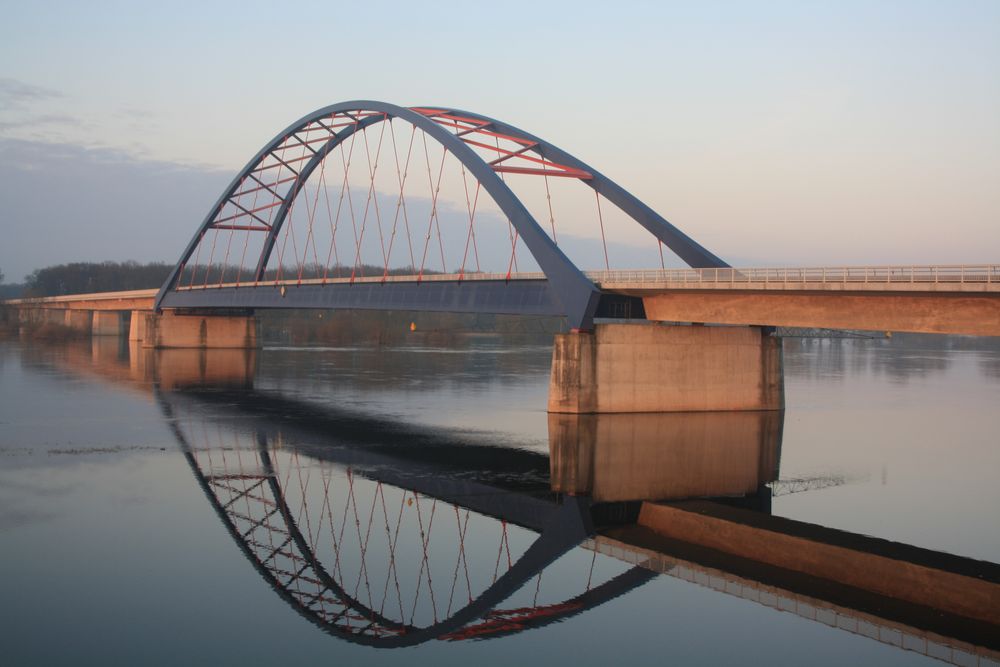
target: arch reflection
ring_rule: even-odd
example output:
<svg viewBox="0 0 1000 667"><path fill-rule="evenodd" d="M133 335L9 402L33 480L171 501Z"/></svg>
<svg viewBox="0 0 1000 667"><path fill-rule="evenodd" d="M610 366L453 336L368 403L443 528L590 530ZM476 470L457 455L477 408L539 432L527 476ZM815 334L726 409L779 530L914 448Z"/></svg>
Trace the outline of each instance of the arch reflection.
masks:
<svg viewBox="0 0 1000 667"><path fill-rule="evenodd" d="M159 402L206 497L245 557L283 600L324 631L358 644L397 648L433 640L485 639L539 627L579 614L640 586L657 575L644 567L626 566L576 548L594 532L592 504L587 498L561 497L545 492L540 497L476 479L490 479L494 471L457 478L435 463L417 464L393 453L394 448L336 443L317 457L313 435L331 425L329 416L313 415L296 428L242 423L238 416L202 418L190 401L228 403L225 392L158 392ZM524 456L507 474L518 468L530 478L541 456ZM545 577L546 570L558 561L560 574L551 585ZM358 417L343 421L348 430L359 429ZM463 448L445 439L437 446L444 450ZM409 435L421 437L416 428Z"/></svg>

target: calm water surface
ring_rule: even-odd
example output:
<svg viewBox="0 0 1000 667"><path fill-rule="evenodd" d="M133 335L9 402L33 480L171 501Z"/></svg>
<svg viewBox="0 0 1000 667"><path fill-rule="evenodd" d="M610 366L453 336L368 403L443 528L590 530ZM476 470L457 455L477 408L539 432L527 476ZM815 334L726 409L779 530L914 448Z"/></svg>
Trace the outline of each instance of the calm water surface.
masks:
<svg viewBox="0 0 1000 667"><path fill-rule="evenodd" d="M740 504L755 511L994 563L1000 562L1000 345L985 339L898 336L889 340L785 339L786 407L783 422L756 415L620 417L588 422L548 417L545 411L550 345L472 336L447 349L414 344L397 348L267 348L256 353L134 350L114 339L54 346L0 342L0 632L3 664L499 664L900 664L933 663L937 645L898 648L898 625L881 626L883 642L849 619L819 621L800 595L769 601L753 583L676 560L655 566L600 534L603 527L633 520L637 500L706 496L747 496ZM959 651L944 657L960 664L970 655Z"/></svg>

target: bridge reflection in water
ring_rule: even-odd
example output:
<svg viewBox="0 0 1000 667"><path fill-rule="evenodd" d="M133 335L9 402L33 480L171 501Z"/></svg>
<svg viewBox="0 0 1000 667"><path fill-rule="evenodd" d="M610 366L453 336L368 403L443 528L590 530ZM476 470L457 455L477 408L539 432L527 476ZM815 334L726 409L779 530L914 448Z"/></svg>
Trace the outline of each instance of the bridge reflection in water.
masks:
<svg viewBox="0 0 1000 667"><path fill-rule="evenodd" d="M665 575L955 664L1000 663L1000 566L770 516L771 495L840 483L844 480L780 480L782 415L774 412L613 415L549 415L549 454L501 446L486 435L472 436L315 405L254 389L255 351L142 350L95 342L90 354L80 350L64 359L75 370L130 381L135 389L152 390L211 506L249 563L286 603L326 632L351 642L382 647L406 646L432 640L486 639L540 627L578 615Z"/></svg>

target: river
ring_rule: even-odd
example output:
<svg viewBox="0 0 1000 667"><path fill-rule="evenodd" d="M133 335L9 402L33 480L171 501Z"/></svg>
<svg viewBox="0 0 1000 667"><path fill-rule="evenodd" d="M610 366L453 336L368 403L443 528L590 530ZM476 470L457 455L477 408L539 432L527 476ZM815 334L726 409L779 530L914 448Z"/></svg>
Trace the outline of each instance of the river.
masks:
<svg viewBox="0 0 1000 667"><path fill-rule="evenodd" d="M630 416L578 420L545 414L551 343L543 338L470 335L442 348L416 336L396 346L269 347L256 351L144 351L114 337L55 344L0 341L0 632L4 665L262 664L485 665L536 664L915 664L920 663L997 664L1000 646L925 633L869 607L824 602L816 591L782 586L688 556L650 559L648 550L624 547L618 525L634 523L639 501L713 498L735 512L752 512L995 564L1000 562L1000 341L988 339L900 335L887 339L785 338L785 414Z"/></svg>

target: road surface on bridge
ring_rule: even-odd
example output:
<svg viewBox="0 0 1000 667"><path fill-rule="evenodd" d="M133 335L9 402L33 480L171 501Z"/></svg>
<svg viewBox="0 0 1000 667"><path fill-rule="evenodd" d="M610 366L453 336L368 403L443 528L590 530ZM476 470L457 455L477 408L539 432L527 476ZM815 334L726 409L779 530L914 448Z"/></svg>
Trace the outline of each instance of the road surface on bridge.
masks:
<svg viewBox="0 0 1000 667"><path fill-rule="evenodd" d="M584 274L604 293L642 298L647 319L722 324L858 329L1000 336L1000 265L929 265L919 266L822 267L818 268L731 268L598 271ZM232 282L180 287L165 301L168 307L318 308L357 307L426 310L455 310L454 296L447 301L416 299L418 285L457 288L465 284L489 286L494 295L510 287L513 298L506 307L537 315L558 315L558 306L550 296L545 275L541 272L434 274L419 276L380 276ZM103 310L152 310L157 289L8 300L7 305L24 308ZM390 299L372 299L375 286L395 287ZM465 292L466 307L474 311L476 292ZM365 287L364 299L360 290L351 297L344 287ZM320 289L332 290L325 298Z"/></svg>

